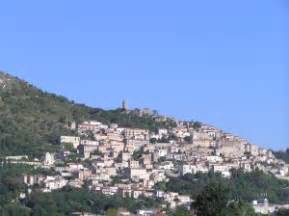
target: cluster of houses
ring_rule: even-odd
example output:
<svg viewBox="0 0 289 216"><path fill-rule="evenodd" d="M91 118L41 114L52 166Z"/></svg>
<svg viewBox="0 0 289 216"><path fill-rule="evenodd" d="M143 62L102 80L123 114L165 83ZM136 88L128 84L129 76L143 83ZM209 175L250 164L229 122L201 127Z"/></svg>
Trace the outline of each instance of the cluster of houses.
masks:
<svg viewBox="0 0 289 216"><path fill-rule="evenodd" d="M156 184L168 181L170 177L177 177L182 175L213 171L219 172L225 177L230 178L232 168L237 169L241 168L248 172L257 168L272 173L281 178L288 179L289 167L286 163L275 158L270 150L257 147L246 140L205 124L196 125L190 122L179 121L175 128L160 128L156 133L144 129L120 127L116 124L106 125L97 121L86 121L76 126L76 136L60 136L60 142L63 147L60 154L46 153L45 158L42 162L32 162L44 167L53 168L56 174L51 176L43 175L24 175L24 181L31 189L36 187L44 192L48 192L68 186L79 188L86 187L95 192L110 195L119 195L132 198L147 197L162 200L168 207L173 208L180 206L190 206L192 202L191 198L177 193L167 192L156 189ZM72 155L76 156L75 161L71 160Z"/></svg>

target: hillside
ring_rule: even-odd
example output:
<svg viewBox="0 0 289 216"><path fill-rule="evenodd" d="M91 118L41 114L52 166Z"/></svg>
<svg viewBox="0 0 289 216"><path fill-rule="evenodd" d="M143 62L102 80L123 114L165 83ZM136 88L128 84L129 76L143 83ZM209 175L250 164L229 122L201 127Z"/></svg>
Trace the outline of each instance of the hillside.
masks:
<svg viewBox="0 0 289 216"><path fill-rule="evenodd" d="M289 163L289 148L285 149L287 150L281 151L273 151L273 153L275 157L284 161L287 163Z"/></svg>
<svg viewBox="0 0 289 216"><path fill-rule="evenodd" d="M85 105L75 103L62 96L58 96L54 94L48 93L41 90L25 81L0 71L0 155L12 155L25 154L33 156L41 155L45 151L53 151L59 147L58 142L59 136L65 134L69 135L75 133L68 128L72 121L78 122L89 119L96 120L106 123L118 123L120 126L142 128L152 130L162 127L168 127L174 124L172 121L162 122L155 122L151 116L140 116L133 114L124 112L120 109L112 110L106 110L89 107Z"/></svg>

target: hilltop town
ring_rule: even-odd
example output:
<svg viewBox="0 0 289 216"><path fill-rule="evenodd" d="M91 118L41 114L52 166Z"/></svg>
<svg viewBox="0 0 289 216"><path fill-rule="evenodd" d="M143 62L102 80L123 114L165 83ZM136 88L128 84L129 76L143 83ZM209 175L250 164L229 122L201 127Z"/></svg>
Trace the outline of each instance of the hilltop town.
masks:
<svg viewBox="0 0 289 216"><path fill-rule="evenodd" d="M73 122L67 126L69 130L74 132L74 136L63 134L59 137L60 150L56 152L47 152L42 159L29 160L27 155L15 156L6 156L5 160L15 164L22 163L54 171L52 175L37 174L33 175L29 174L23 175L23 180L29 189L28 194L33 191L37 185L37 190L48 193L68 186L74 188L87 188L92 191L106 195L119 195L136 199L143 197L161 200L167 208L174 209L179 206L191 207L192 197L175 192L163 191L155 187L159 182L167 182L172 177L176 178L190 174L214 172L220 173L224 178L230 178L232 169L241 169L245 172L250 172L257 169L274 175L278 178L289 180L289 165L283 161L275 158L271 151L260 147L247 140L207 124L189 121L180 121L169 118L175 123L175 127L160 128L155 131L137 128L122 127L114 123L108 125L98 121L88 119L81 122ZM167 121L169 117L165 117L149 109L136 109L130 110L126 101L124 100L120 109L125 113L133 113L140 116L151 116L156 122ZM274 212L276 208L268 205L261 206L255 203L255 209L262 213L269 213ZM149 215L153 213L147 210L139 213L141 215ZM28 196L24 193L22 197Z"/></svg>

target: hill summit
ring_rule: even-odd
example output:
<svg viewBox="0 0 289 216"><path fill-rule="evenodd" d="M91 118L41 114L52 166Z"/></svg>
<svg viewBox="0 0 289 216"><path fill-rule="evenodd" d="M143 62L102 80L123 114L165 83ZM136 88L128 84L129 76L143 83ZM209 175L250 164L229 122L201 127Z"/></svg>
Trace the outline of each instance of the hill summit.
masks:
<svg viewBox="0 0 289 216"><path fill-rule="evenodd" d="M55 151L59 146L59 139L60 135L72 135L76 132L70 129L70 125L74 122L78 123L85 120L95 120L100 121L106 124L116 123L122 126L140 128L144 129L155 130L161 127L168 127L174 123L171 121L156 122L151 115L143 115L141 116L136 113L130 113L121 109L111 110L105 110L97 108L93 108L82 104L78 104L64 97L49 93L42 90L23 80L0 71L0 155L13 155L24 154L36 156L41 155L46 151Z"/></svg>

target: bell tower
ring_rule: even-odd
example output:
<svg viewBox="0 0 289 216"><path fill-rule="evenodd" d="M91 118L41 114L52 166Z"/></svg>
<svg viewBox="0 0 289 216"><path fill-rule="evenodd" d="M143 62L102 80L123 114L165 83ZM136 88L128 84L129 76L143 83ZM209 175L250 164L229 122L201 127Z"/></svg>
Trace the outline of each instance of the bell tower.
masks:
<svg viewBox="0 0 289 216"><path fill-rule="evenodd" d="M122 103L122 109L126 111L128 110L128 104L126 100L123 100Z"/></svg>

